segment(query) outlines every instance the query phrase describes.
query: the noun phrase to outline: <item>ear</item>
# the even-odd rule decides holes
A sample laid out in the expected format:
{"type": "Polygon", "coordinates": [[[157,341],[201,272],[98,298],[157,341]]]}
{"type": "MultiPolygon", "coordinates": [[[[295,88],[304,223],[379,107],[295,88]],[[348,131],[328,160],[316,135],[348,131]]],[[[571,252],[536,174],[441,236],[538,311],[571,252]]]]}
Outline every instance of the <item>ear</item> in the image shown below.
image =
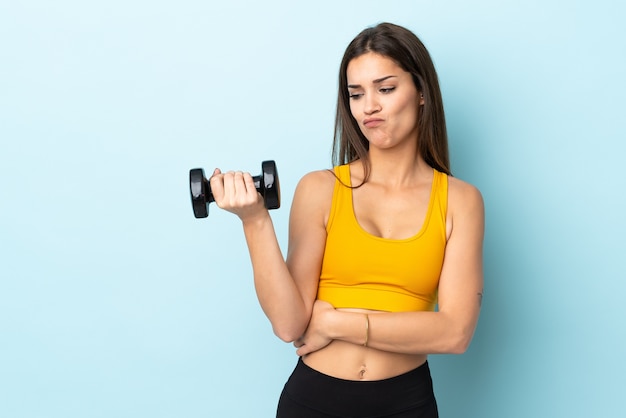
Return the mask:
{"type": "Polygon", "coordinates": [[[424,98],[423,93],[420,93],[420,96],[419,105],[424,105],[424,98]]]}

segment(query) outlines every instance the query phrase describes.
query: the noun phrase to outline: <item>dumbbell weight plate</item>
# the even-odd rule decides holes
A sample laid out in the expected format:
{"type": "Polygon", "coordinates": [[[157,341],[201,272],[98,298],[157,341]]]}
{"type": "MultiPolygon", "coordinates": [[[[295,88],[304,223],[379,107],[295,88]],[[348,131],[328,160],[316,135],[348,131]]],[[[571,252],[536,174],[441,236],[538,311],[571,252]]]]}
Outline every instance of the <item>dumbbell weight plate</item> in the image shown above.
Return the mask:
{"type": "Polygon", "coordinates": [[[260,191],[264,198],[264,204],[267,209],[278,209],[280,206],[280,187],[276,165],[274,161],[262,161],[262,178],[263,184],[260,188],[260,191]]]}
{"type": "Polygon", "coordinates": [[[213,201],[213,197],[209,190],[207,181],[203,169],[200,168],[190,169],[189,177],[190,183],[190,190],[193,210],[195,218],[204,218],[208,217],[208,211],[209,203],[213,201]]]}

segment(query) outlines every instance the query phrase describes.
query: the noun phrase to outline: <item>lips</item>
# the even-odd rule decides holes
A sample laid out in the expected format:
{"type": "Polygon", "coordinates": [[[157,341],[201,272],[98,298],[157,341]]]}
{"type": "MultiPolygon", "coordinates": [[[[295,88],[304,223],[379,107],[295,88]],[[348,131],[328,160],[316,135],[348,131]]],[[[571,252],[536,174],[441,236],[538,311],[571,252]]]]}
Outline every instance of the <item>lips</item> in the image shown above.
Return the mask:
{"type": "Polygon", "coordinates": [[[363,121],[363,125],[367,128],[373,128],[377,127],[383,123],[383,119],[377,118],[368,118],[363,121]]]}

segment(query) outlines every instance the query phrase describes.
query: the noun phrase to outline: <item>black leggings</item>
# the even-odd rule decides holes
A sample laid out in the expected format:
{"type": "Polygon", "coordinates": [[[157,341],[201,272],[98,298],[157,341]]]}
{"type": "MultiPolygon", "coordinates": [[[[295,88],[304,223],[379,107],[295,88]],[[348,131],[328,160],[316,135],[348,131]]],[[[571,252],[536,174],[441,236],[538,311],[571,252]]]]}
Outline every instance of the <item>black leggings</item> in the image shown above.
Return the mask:
{"type": "Polygon", "coordinates": [[[278,404],[277,418],[384,418],[437,418],[438,414],[428,362],[413,370],[401,375],[387,379],[375,381],[354,381],[335,378],[321,373],[309,367],[300,359],[295,369],[285,385],[278,404]]]}

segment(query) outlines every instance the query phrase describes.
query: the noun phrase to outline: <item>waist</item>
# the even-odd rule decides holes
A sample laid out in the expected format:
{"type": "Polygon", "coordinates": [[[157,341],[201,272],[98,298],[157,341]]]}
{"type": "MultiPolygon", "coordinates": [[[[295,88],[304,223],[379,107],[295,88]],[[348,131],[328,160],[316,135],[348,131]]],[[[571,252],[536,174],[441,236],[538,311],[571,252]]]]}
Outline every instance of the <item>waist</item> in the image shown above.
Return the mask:
{"type": "Polygon", "coordinates": [[[338,379],[319,372],[300,360],[285,386],[283,396],[309,408],[314,409],[330,416],[345,417],[395,416],[399,413],[406,415],[408,411],[413,411],[415,416],[423,416],[424,409],[429,405],[435,405],[435,401],[430,373],[427,363],[392,378],[366,382],[338,379]]]}
{"type": "MultiPolygon", "coordinates": [[[[427,362],[427,355],[406,354],[377,350],[373,348],[336,340],[322,349],[305,356],[302,360],[306,365],[319,372],[335,378],[356,381],[373,381],[387,379],[401,375],[422,365],[427,362]]],[[[374,310],[369,314],[377,314],[374,310]]]]}

